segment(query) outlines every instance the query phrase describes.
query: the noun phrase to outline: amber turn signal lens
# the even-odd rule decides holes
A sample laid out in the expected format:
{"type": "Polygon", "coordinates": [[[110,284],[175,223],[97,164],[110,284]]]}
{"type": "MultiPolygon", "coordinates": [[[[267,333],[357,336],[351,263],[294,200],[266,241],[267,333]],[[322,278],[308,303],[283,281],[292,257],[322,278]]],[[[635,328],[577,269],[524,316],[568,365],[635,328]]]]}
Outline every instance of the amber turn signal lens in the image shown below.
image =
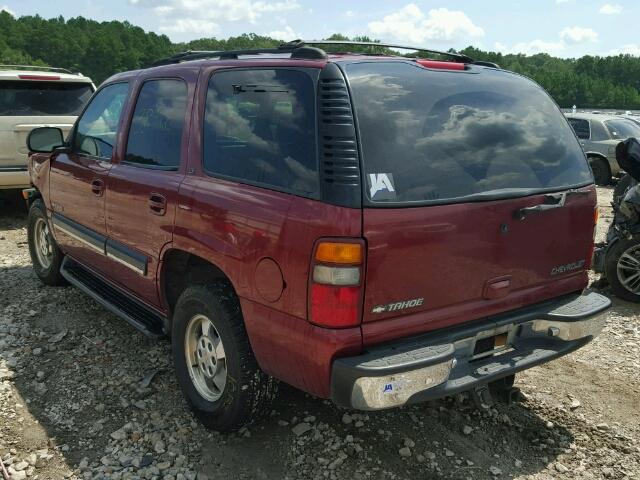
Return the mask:
{"type": "Polygon", "coordinates": [[[317,245],[315,256],[316,261],[321,262],[343,264],[358,264],[362,262],[362,248],[361,244],[330,242],[322,242],[317,245]]]}

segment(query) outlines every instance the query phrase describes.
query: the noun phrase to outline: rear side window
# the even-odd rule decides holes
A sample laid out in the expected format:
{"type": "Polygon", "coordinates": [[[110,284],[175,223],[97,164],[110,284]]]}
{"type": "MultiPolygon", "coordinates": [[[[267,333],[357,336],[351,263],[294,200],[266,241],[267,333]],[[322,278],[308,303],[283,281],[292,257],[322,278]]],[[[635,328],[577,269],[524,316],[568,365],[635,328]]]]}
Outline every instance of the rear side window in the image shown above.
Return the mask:
{"type": "Polygon", "coordinates": [[[570,118],[569,121],[577,136],[581,139],[589,139],[591,135],[590,132],[590,126],[588,121],[583,119],[570,118]]]}
{"type": "Polygon", "coordinates": [[[301,71],[278,69],[258,70],[233,70],[215,73],[210,80],[207,95],[203,138],[204,167],[207,173],[311,197],[318,189],[315,123],[315,105],[314,84],[308,75],[301,71]]]}
{"type": "Polygon", "coordinates": [[[145,81],[140,91],[131,123],[124,160],[127,163],[150,167],[169,169],[175,169],[180,165],[181,151],[181,144],[186,112],[187,98],[187,85],[181,80],[171,79],[145,81]]]}
{"type": "Polygon", "coordinates": [[[499,70],[478,68],[466,73],[434,71],[404,62],[351,63],[347,67],[359,129],[369,198],[374,202],[413,202],[424,203],[478,200],[531,194],[535,192],[588,184],[592,179],[583,151],[562,114],[547,94],[539,87],[525,78],[499,70]]]}
{"type": "Polygon", "coordinates": [[[77,124],[73,141],[74,151],[79,154],[92,156],[108,160],[112,158],[116,138],[120,125],[121,114],[128,95],[128,83],[118,83],[106,86],[97,92],[81,116],[77,124]]]}
{"type": "Polygon", "coordinates": [[[91,96],[93,92],[92,84],[54,81],[50,82],[34,81],[0,81],[0,116],[77,116],[91,96]]]}

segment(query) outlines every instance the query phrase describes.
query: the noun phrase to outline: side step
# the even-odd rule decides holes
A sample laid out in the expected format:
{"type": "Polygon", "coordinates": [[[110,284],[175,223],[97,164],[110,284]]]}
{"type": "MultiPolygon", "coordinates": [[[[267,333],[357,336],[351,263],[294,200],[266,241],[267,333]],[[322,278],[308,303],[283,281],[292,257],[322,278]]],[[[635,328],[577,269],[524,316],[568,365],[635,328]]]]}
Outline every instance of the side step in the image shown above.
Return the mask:
{"type": "Polygon", "coordinates": [[[163,329],[168,323],[166,318],[138,301],[131,296],[100,277],[67,256],[63,261],[61,268],[61,273],[65,279],[108,309],[151,338],[158,338],[164,336],[163,329]]]}

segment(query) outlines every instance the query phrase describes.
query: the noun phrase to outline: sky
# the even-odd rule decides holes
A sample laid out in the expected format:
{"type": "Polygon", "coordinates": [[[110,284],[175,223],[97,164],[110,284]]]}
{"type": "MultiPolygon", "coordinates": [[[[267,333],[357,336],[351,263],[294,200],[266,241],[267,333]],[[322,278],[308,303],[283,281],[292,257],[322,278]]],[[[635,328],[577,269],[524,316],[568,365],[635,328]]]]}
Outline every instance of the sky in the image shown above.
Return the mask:
{"type": "Polygon", "coordinates": [[[100,21],[111,20],[126,20],[147,30],[166,35],[176,42],[214,36],[220,38],[252,32],[285,40],[325,38],[333,33],[341,33],[349,36],[366,35],[391,43],[440,49],[475,47],[491,51],[532,54],[542,52],[562,57],[627,53],[640,56],[640,38],[636,21],[640,16],[640,0],[539,0],[535,1],[477,0],[383,0],[143,0],[0,0],[0,7],[15,16],[38,14],[46,18],[82,16],[100,21]]]}

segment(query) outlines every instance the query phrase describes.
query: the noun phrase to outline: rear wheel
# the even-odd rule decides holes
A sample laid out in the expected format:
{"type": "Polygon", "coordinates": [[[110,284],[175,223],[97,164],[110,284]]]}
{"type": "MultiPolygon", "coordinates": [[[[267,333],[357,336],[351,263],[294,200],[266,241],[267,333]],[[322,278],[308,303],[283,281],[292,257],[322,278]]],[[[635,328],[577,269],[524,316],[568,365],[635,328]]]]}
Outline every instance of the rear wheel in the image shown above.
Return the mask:
{"type": "Polygon", "coordinates": [[[29,251],[35,273],[42,282],[52,286],[64,285],[67,283],[59,271],[64,257],[51,233],[46,213],[46,208],[41,199],[37,199],[32,203],[29,213],[27,227],[27,232],[29,251]]]}
{"type": "Polygon", "coordinates": [[[612,290],[615,295],[626,300],[634,302],[640,302],[640,237],[635,237],[630,240],[624,239],[615,243],[607,253],[605,261],[605,267],[606,275],[612,290]]]}
{"type": "Polygon", "coordinates": [[[611,174],[608,163],[604,159],[595,157],[589,157],[589,163],[591,167],[596,185],[601,186],[608,186],[611,182],[611,174]]]}
{"type": "Polygon", "coordinates": [[[238,301],[230,287],[225,282],[217,282],[206,285],[195,285],[187,288],[181,295],[175,308],[172,330],[172,341],[173,355],[178,381],[191,408],[204,425],[215,430],[226,431],[236,430],[253,420],[264,411],[275,396],[277,389],[276,381],[261,371],[257,364],[249,343],[238,301]]]}

